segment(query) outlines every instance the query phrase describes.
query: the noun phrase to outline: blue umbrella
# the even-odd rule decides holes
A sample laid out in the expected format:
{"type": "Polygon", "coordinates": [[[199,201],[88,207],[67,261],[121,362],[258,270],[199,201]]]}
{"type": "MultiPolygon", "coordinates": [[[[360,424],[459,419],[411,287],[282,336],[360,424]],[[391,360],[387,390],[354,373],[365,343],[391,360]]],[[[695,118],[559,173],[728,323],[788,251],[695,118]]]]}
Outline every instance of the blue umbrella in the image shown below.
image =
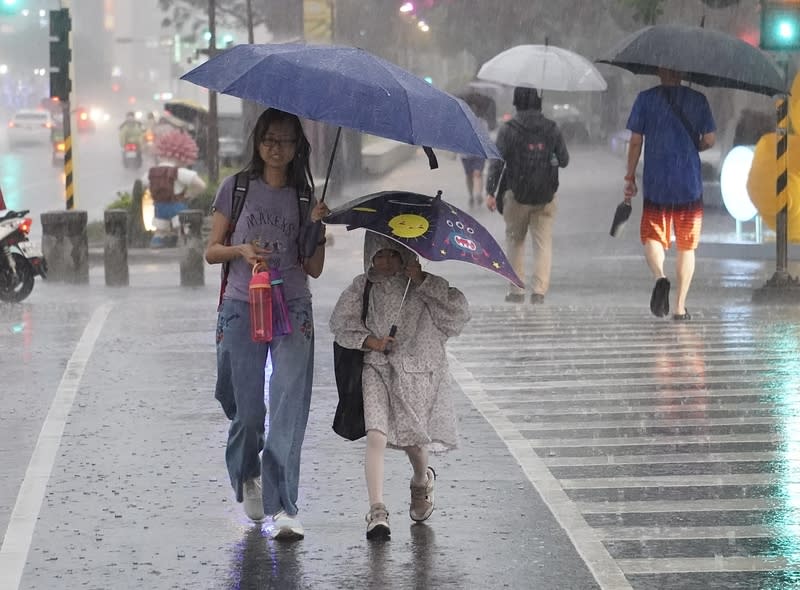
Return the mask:
{"type": "Polygon", "coordinates": [[[283,44],[239,45],[220,53],[184,75],[182,79],[221,93],[253,101],[307,118],[415,145],[438,148],[485,158],[502,159],[496,147],[471,110],[463,101],[437,88],[394,64],[358,48],[287,43],[283,44]]]}

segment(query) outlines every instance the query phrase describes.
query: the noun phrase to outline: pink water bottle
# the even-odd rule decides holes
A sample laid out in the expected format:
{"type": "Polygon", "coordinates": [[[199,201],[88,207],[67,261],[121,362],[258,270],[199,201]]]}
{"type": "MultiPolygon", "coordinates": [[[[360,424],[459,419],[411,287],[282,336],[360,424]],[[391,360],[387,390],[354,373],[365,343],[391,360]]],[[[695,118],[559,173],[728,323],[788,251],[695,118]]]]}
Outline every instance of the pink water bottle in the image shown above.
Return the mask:
{"type": "Polygon", "coordinates": [[[263,343],[270,342],[272,338],[272,309],[271,282],[268,270],[260,264],[256,264],[253,269],[253,273],[249,286],[249,297],[251,336],[253,341],[263,343]]]}

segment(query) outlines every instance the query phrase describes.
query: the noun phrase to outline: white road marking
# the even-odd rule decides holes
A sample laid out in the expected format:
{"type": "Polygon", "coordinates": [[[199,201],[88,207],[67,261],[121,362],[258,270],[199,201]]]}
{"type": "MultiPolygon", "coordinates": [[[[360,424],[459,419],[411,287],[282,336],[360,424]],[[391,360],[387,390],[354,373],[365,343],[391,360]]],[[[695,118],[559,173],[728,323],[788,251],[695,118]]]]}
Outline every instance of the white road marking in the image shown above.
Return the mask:
{"type": "Polygon", "coordinates": [[[593,529],[589,527],[576,506],[567,496],[557,481],[516,427],[491,400],[483,390],[481,385],[465,367],[453,356],[449,355],[451,374],[459,386],[475,407],[493,428],[522,468],[525,474],[572,542],[575,548],[603,590],[633,590],[622,571],[610,555],[593,529]]]}
{"type": "Polygon", "coordinates": [[[788,508],[786,501],[774,498],[715,499],[689,500],[655,500],[607,502],[576,502],[576,505],[582,514],[609,514],[613,515],[630,514],[682,513],[703,512],[733,512],[738,511],[757,512],[778,510],[788,508]]]}
{"type": "Polygon", "coordinates": [[[773,526],[751,525],[743,526],[699,526],[677,527],[638,527],[634,526],[630,527],[619,526],[599,527],[595,529],[606,541],[635,541],[640,543],[648,541],[715,539],[722,539],[732,543],[739,539],[769,538],[785,536],[796,536],[799,527],[795,525],[779,525],[773,526]]]}
{"type": "Polygon", "coordinates": [[[683,453],[643,455],[612,455],[544,458],[543,462],[551,468],[556,467],[614,466],[635,465],[673,464],[682,466],[691,463],[705,463],[710,464],[721,463],[765,462],[792,461],[800,461],[800,457],[795,454],[790,455],[782,451],[768,451],[766,452],[736,452],[714,453],[683,453]]]}
{"type": "Polygon", "coordinates": [[[709,572],[715,573],[726,572],[744,572],[792,570],[793,564],[786,558],[781,556],[773,557],[728,557],[721,556],[710,558],[659,558],[621,559],[617,561],[625,572],[632,575],[709,572]]]}
{"type": "Polygon", "coordinates": [[[62,378],[43,424],[17,497],[0,550],[0,590],[18,590],[26,563],[35,528],[48,482],[57,456],[67,419],[69,415],[87,364],[92,353],[97,339],[114,304],[105,304],[95,311],[85,329],[64,371],[62,378]]]}

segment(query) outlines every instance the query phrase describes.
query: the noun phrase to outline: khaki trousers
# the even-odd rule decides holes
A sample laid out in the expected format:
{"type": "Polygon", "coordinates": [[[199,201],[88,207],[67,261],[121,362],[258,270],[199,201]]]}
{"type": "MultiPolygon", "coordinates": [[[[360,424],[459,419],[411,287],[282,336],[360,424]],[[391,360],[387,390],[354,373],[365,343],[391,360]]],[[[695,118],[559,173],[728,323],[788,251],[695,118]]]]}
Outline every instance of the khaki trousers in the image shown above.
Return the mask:
{"type": "MultiPolygon", "coordinates": [[[[507,191],[503,197],[504,209],[503,215],[506,226],[506,253],[517,276],[526,283],[524,245],[528,230],[530,230],[533,248],[533,272],[531,285],[533,293],[545,295],[549,289],[552,260],[552,228],[557,207],[555,198],[549,203],[541,205],[532,205],[522,204],[513,199],[513,191],[507,191]]],[[[523,289],[510,284],[509,293],[518,294],[524,293],[523,289]]]]}

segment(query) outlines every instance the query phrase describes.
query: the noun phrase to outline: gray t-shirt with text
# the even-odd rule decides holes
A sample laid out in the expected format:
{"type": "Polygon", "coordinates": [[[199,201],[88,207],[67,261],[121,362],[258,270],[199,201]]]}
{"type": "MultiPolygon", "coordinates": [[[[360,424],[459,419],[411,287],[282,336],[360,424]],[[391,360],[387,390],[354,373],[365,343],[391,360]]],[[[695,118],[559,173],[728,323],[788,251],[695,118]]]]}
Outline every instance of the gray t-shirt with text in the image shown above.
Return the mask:
{"type": "MultiPolygon", "coordinates": [[[[284,280],[283,288],[286,301],[310,296],[307,276],[300,263],[298,249],[298,239],[300,228],[300,209],[296,191],[292,188],[272,188],[261,178],[251,178],[243,209],[231,239],[231,244],[236,245],[256,241],[273,252],[268,257],[269,266],[278,268],[284,280]]],[[[252,274],[252,268],[241,256],[231,261],[228,281],[223,298],[248,301],[248,287],[252,274]]],[[[212,207],[230,219],[231,215],[233,189],[236,177],[230,176],[221,183],[212,207]]]]}

